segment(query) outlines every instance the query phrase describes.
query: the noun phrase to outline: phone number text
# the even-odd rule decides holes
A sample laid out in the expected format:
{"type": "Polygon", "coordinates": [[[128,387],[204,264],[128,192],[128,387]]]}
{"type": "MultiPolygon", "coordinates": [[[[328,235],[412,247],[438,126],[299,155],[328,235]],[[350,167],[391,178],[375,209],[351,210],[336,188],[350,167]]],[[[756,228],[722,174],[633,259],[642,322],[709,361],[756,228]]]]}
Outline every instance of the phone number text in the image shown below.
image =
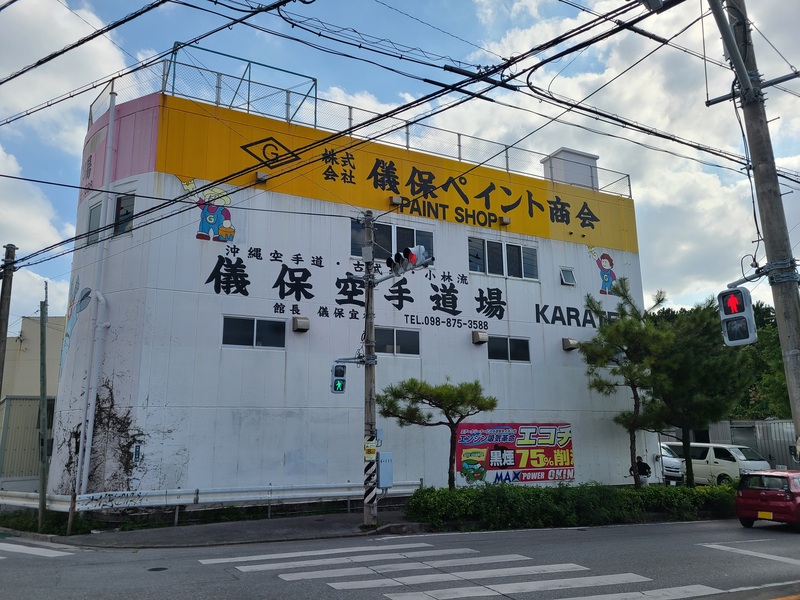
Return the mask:
{"type": "Polygon", "coordinates": [[[448,317],[409,315],[405,315],[405,324],[414,325],[436,326],[439,327],[444,326],[450,328],[464,328],[487,331],[489,327],[488,321],[483,320],[465,319],[448,317]]]}

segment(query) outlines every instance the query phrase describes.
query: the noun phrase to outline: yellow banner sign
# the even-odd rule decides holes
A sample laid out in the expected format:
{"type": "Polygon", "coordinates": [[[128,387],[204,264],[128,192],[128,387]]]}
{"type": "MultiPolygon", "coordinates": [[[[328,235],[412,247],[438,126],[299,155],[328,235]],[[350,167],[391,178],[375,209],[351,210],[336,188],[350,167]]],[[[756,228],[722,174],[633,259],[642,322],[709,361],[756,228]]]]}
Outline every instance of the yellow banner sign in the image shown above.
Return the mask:
{"type": "Polygon", "coordinates": [[[176,175],[183,180],[197,179],[250,188],[255,187],[279,193],[418,217],[638,253],[633,200],[584,188],[527,176],[335,134],[259,116],[166,96],[161,110],[156,165],[158,171],[176,175]]]}

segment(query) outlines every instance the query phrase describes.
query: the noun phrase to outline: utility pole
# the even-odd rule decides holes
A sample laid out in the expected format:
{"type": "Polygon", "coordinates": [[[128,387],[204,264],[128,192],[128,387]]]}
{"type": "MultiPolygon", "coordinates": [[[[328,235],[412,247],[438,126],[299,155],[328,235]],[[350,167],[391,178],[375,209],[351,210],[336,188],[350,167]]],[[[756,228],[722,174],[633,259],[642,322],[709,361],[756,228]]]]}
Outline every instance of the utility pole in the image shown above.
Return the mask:
{"type": "Polygon", "coordinates": [[[12,244],[8,244],[4,246],[5,250],[5,256],[3,260],[1,269],[2,277],[2,284],[0,288],[0,394],[2,394],[2,389],[7,343],[8,326],[12,284],[16,246],[12,244]]]}
{"type": "Polygon", "coordinates": [[[757,66],[744,0],[727,0],[728,14],[726,21],[721,0],[708,0],[737,76],[740,102],[742,107],[760,218],[768,263],[759,270],[767,274],[771,286],[786,378],[787,387],[795,430],[797,458],[800,459],[800,296],[797,291],[800,277],[797,272],[784,212],[764,103],[763,84],[757,66]]]}
{"type": "Polygon", "coordinates": [[[40,303],[40,408],[39,431],[40,453],[39,498],[38,531],[42,533],[44,522],[44,516],[46,509],[46,501],[48,450],[48,427],[46,359],[47,298],[47,285],[45,281],[45,300],[40,303]]]}
{"type": "Polygon", "coordinates": [[[362,252],[362,257],[365,263],[365,332],[364,339],[365,355],[364,359],[365,373],[364,423],[364,526],[373,526],[377,524],[377,473],[376,450],[377,444],[375,386],[375,369],[377,358],[375,353],[374,274],[374,221],[372,211],[367,210],[365,214],[365,245],[362,252]]]}

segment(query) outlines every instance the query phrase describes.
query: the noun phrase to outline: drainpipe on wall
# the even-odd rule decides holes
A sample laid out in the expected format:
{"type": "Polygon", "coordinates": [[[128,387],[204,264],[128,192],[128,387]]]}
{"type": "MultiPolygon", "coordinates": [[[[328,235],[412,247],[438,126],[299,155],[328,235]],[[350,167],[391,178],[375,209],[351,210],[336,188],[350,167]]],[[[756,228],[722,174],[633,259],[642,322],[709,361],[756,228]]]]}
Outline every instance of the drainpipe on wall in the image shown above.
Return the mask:
{"type": "Polygon", "coordinates": [[[96,296],[98,302],[97,315],[98,324],[95,329],[94,350],[91,360],[91,372],[87,391],[88,399],[88,418],[85,422],[86,433],[84,437],[86,450],[83,457],[82,474],[80,489],[82,494],[87,493],[91,452],[95,419],[95,414],[97,399],[97,391],[106,337],[106,332],[111,326],[110,322],[104,321],[107,310],[107,303],[101,292],[97,291],[96,296]]]}
{"type": "MultiPolygon", "coordinates": [[[[104,277],[104,260],[108,249],[109,229],[101,231],[97,262],[97,267],[93,289],[96,300],[91,321],[91,329],[95,333],[89,340],[87,373],[89,378],[84,389],[84,408],[75,478],[75,488],[78,494],[86,494],[91,454],[91,448],[95,417],[97,381],[99,377],[101,358],[100,352],[103,348],[103,344],[97,344],[97,340],[105,340],[105,332],[111,325],[100,318],[100,313],[105,317],[107,306],[101,291],[104,277]]],[[[100,223],[104,227],[114,222],[109,215],[113,198],[111,187],[116,94],[113,79],[109,94],[108,125],[104,172],[105,198],[102,205],[100,223]]]]}

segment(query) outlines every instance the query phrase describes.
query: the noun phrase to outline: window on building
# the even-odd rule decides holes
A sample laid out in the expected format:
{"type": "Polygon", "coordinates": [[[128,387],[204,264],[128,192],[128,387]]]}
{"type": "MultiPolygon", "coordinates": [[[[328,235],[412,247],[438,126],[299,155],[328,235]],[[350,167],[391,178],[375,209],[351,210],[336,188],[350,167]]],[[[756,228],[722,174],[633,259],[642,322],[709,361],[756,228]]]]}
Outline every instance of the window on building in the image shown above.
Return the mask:
{"type": "Polygon", "coordinates": [[[485,273],[485,244],[483,239],[469,237],[468,242],[469,272],[485,273]]]}
{"type": "Polygon", "coordinates": [[[99,242],[99,232],[102,204],[101,202],[100,202],[89,208],[87,234],[87,246],[99,242]]]}
{"type": "Polygon", "coordinates": [[[264,347],[285,348],[285,321],[269,320],[239,317],[223,317],[223,345],[254,347],[264,347]]]}
{"type": "Polygon", "coordinates": [[[489,274],[498,275],[504,275],[503,252],[503,244],[497,242],[487,241],[487,250],[486,254],[487,258],[487,270],[489,274]]]}
{"type": "MultiPolygon", "coordinates": [[[[423,244],[429,257],[433,255],[433,233],[412,228],[398,226],[394,227],[388,224],[374,223],[375,243],[374,261],[383,261],[404,248],[423,244]]],[[[364,224],[352,219],[351,224],[351,256],[362,257],[362,249],[366,239],[364,224]]]]}
{"type": "Polygon", "coordinates": [[[394,247],[395,251],[399,251],[405,248],[420,245],[424,246],[428,256],[433,256],[433,232],[425,231],[405,227],[397,226],[395,229],[395,242],[394,247]]]}
{"type": "Polygon", "coordinates": [[[512,338],[501,336],[489,336],[487,345],[488,351],[488,358],[492,360],[499,360],[523,362],[530,362],[529,340],[520,338],[512,338]]]}
{"type": "Polygon", "coordinates": [[[529,247],[522,247],[522,255],[523,277],[531,279],[539,279],[538,270],[538,256],[537,249],[529,247]]]}
{"type": "Polygon", "coordinates": [[[566,268],[562,267],[560,270],[561,283],[563,285],[576,286],[576,281],[573,269],[571,268],[566,268]]]}
{"type": "Polygon", "coordinates": [[[522,265],[522,259],[521,246],[508,244],[506,246],[506,274],[510,277],[522,278],[523,274],[522,265]]]}
{"type": "Polygon", "coordinates": [[[130,194],[117,196],[116,204],[114,235],[118,235],[132,231],[132,222],[134,211],[134,195],[130,194]]]}
{"type": "Polygon", "coordinates": [[[538,264],[537,249],[515,244],[507,244],[470,237],[468,241],[468,248],[469,268],[470,272],[484,273],[517,278],[538,279],[538,264]]]}
{"type": "Polygon", "coordinates": [[[376,353],[398,354],[409,355],[420,355],[419,335],[419,331],[376,327],[375,330],[376,353]]]}

